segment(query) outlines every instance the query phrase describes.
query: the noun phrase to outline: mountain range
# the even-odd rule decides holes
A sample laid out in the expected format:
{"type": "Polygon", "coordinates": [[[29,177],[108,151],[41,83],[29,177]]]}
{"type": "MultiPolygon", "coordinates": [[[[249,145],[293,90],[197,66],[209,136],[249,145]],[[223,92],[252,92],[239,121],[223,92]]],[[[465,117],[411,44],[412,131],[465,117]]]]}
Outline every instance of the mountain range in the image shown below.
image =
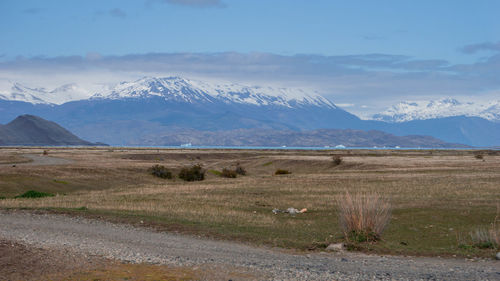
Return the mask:
{"type": "Polygon", "coordinates": [[[500,122],[500,100],[492,101],[484,103],[465,102],[461,102],[455,99],[445,98],[445,99],[426,101],[402,102],[395,105],[380,113],[373,115],[373,119],[388,122],[405,122],[415,120],[423,120],[457,116],[478,117],[486,119],[495,122],[500,122]]]}
{"type": "MultiPolygon", "coordinates": [[[[55,121],[84,139],[119,145],[164,145],[169,142],[164,137],[176,135],[184,136],[184,140],[177,138],[181,143],[187,143],[194,137],[198,137],[205,145],[218,143],[207,139],[215,140],[214,132],[221,136],[233,136],[240,130],[240,138],[258,138],[255,130],[269,134],[273,131],[288,132],[279,134],[285,136],[291,132],[316,134],[320,129],[349,129],[355,131],[379,131],[399,137],[410,135],[432,136],[447,143],[458,143],[475,146],[494,146],[500,144],[500,123],[493,118],[488,119],[481,117],[465,115],[435,115],[425,119],[421,118],[405,119],[395,113],[396,118],[377,116],[375,120],[362,120],[356,116],[338,107],[331,101],[312,91],[302,89],[250,86],[232,83],[211,83],[176,77],[159,78],[155,77],[146,77],[132,82],[123,82],[110,87],[104,87],[95,93],[87,91],[75,84],[70,84],[51,90],[40,88],[23,86],[18,83],[13,83],[9,90],[0,91],[0,122],[7,122],[22,114],[31,114],[55,121]]],[[[399,142],[398,146],[416,146],[407,140],[407,145],[399,142]]],[[[245,143],[253,143],[250,139],[245,143]]]]}

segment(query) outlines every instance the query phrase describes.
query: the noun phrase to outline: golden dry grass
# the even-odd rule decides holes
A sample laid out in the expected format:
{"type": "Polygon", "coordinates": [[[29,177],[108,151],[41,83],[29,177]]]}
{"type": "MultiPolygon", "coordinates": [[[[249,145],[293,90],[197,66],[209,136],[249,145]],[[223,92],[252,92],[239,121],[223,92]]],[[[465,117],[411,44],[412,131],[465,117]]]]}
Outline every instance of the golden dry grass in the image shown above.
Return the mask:
{"type": "MultiPolygon", "coordinates": [[[[0,208],[63,208],[74,209],[84,207],[93,212],[133,215],[165,224],[181,224],[203,232],[278,246],[300,248],[320,247],[339,238],[341,231],[337,222],[336,198],[347,191],[354,193],[377,193],[391,200],[394,211],[393,219],[383,237],[385,241],[376,246],[393,251],[431,253],[454,253],[458,250],[456,237],[483,225],[488,225],[495,215],[495,206],[500,200],[500,155],[496,153],[485,154],[484,159],[478,160],[471,151],[277,151],[185,150],[145,149],[50,149],[49,155],[75,160],[72,164],[61,166],[0,166],[0,195],[11,197],[28,189],[59,193],[56,197],[37,199],[0,199],[0,208]],[[164,165],[176,173],[181,167],[199,163],[206,169],[234,168],[239,162],[249,173],[235,179],[223,178],[207,173],[207,180],[200,182],[158,179],[148,174],[146,170],[155,164],[164,165]],[[275,215],[270,211],[274,208],[285,209],[289,207],[307,208],[308,212],[297,216],[275,215]],[[343,163],[336,166],[332,161],[332,154],[342,155],[343,163]],[[293,174],[274,176],[275,169],[287,169],[293,174]],[[400,241],[411,245],[403,250],[400,241]]],[[[41,153],[44,149],[0,149],[0,155],[32,153],[41,153]]]]}
{"type": "Polygon", "coordinates": [[[359,193],[352,195],[347,191],[345,194],[337,199],[337,203],[339,210],[339,223],[346,239],[349,239],[353,236],[357,236],[356,239],[371,240],[375,241],[379,239],[382,233],[390,221],[391,213],[391,207],[389,202],[381,197],[378,193],[365,194],[359,193]]]}

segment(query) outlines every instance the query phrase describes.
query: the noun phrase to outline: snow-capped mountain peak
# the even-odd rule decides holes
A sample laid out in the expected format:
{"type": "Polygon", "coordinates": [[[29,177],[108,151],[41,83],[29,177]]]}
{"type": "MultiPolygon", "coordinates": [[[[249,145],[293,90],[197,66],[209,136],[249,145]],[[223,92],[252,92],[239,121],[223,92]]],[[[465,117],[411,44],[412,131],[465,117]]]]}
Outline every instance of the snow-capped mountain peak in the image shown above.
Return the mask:
{"type": "Polygon", "coordinates": [[[125,81],[112,86],[102,87],[92,92],[73,83],[63,85],[52,90],[25,86],[19,83],[0,81],[0,99],[26,102],[34,104],[61,104],[71,101],[90,99],[136,99],[158,97],[170,101],[192,103],[232,103],[262,106],[276,106],[294,108],[305,106],[312,106],[333,109],[337,108],[333,103],[316,92],[297,88],[287,88],[264,86],[251,86],[233,83],[211,83],[174,76],[161,78],[155,77],[146,77],[130,82],[125,81]]]}
{"type": "Polygon", "coordinates": [[[91,94],[88,91],[75,84],[67,84],[59,87],[53,90],[48,90],[45,88],[35,88],[29,87],[17,82],[8,81],[7,83],[4,82],[0,91],[0,99],[26,102],[34,104],[62,104],[66,102],[90,98],[91,94]]]}
{"type": "Polygon", "coordinates": [[[399,103],[378,114],[373,115],[373,119],[388,122],[402,122],[416,120],[421,120],[448,117],[459,116],[480,117],[492,121],[500,122],[500,100],[485,103],[461,102],[452,98],[444,98],[444,99],[425,101],[407,101],[399,103]]]}
{"type": "Polygon", "coordinates": [[[310,93],[302,89],[288,88],[280,88],[256,86],[249,86],[232,83],[210,83],[178,77],[173,77],[160,78],[152,77],[144,77],[138,80],[131,82],[122,82],[104,92],[94,95],[93,98],[110,99],[145,98],[155,96],[161,97],[167,100],[187,102],[207,102],[211,103],[216,102],[248,104],[259,105],[272,105],[290,107],[289,108],[306,105],[310,105],[331,108],[337,108],[333,103],[315,92],[310,93]]]}

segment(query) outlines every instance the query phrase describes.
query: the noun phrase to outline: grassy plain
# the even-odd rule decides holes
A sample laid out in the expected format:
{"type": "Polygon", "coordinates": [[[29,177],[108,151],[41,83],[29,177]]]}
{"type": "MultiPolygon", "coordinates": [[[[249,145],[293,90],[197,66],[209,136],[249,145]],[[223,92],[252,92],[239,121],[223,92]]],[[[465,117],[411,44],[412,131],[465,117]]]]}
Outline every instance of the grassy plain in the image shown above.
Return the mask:
{"type": "MultiPolygon", "coordinates": [[[[462,246],[470,243],[469,233],[481,227],[488,227],[495,217],[500,198],[500,151],[410,150],[350,150],[328,151],[230,150],[186,150],[107,148],[50,148],[48,156],[72,159],[71,164],[54,166],[36,166],[29,163],[16,165],[6,164],[0,165],[0,195],[8,198],[0,201],[0,208],[30,208],[64,212],[153,227],[159,229],[301,250],[321,250],[330,243],[342,240],[337,218],[336,197],[346,192],[375,192],[390,199],[393,209],[391,222],[379,242],[351,245],[352,249],[380,253],[422,255],[491,256],[494,250],[462,246]],[[161,179],[148,174],[148,168],[158,163],[176,172],[186,165],[201,164],[207,170],[220,171],[224,168],[234,168],[238,163],[246,169],[248,175],[235,178],[221,178],[214,172],[207,173],[205,181],[185,182],[179,179],[161,179]],[[29,190],[56,193],[56,196],[37,199],[13,199],[13,197],[29,190]],[[306,213],[293,216],[286,214],[272,214],[272,208],[285,209],[289,207],[309,209],[306,213]],[[332,155],[340,155],[343,161],[339,166],[333,162],[332,155]],[[277,169],[288,169],[292,174],[273,175],[277,169]],[[474,156],[481,152],[483,160],[474,156]]],[[[0,159],[16,159],[20,162],[26,162],[22,156],[29,153],[42,154],[44,148],[2,148],[0,152],[0,159]]]]}

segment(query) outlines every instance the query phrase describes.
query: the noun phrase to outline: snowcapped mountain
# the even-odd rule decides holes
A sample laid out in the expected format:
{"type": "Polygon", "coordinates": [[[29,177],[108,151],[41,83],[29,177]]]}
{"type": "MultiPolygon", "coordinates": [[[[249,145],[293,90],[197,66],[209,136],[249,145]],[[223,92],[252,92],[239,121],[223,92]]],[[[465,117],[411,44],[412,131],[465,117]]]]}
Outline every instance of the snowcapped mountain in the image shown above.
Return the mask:
{"type": "Polygon", "coordinates": [[[133,82],[123,82],[101,93],[94,95],[92,99],[118,99],[137,98],[160,97],[168,101],[172,101],[192,103],[197,102],[206,102],[210,103],[219,102],[270,106],[268,105],[282,106],[290,108],[307,105],[333,109],[337,108],[332,102],[316,93],[311,93],[301,89],[248,86],[237,84],[212,84],[200,81],[176,77],[157,78],[151,77],[145,77],[133,82]]]}
{"type": "Polygon", "coordinates": [[[87,99],[92,95],[88,91],[75,84],[67,84],[52,90],[48,90],[40,87],[36,88],[29,87],[17,82],[5,81],[1,84],[0,91],[0,100],[19,101],[35,104],[55,104],[59,105],[71,101],[87,99]]]}
{"type": "Polygon", "coordinates": [[[109,100],[132,99],[144,99],[152,97],[159,97],[167,101],[190,103],[204,102],[213,103],[217,102],[266,106],[278,106],[290,108],[295,108],[303,106],[314,106],[333,109],[337,108],[332,102],[315,92],[296,88],[283,88],[252,86],[230,83],[226,84],[218,83],[210,83],[177,77],[158,78],[154,77],[145,77],[132,82],[123,82],[110,87],[104,88],[94,93],[75,84],[67,84],[52,90],[41,88],[28,87],[18,83],[9,81],[0,85],[0,100],[19,101],[35,104],[63,104],[70,101],[104,99],[109,100]]]}
{"type": "Polygon", "coordinates": [[[373,115],[373,119],[376,120],[388,122],[403,122],[415,120],[422,120],[449,117],[458,116],[479,117],[496,122],[500,122],[500,100],[485,103],[461,102],[455,99],[445,98],[445,99],[426,101],[404,102],[394,105],[383,112],[373,115]]]}
{"type": "Polygon", "coordinates": [[[452,99],[446,99],[428,102],[404,102],[374,116],[375,120],[388,121],[363,120],[336,106],[332,102],[313,91],[291,88],[249,86],[231,83],[210,83],[176,77],[157,78],[147,77],[131,82],[122,82],[111,86],[85,85],[86,89],[74,84],[67,84],[54,89],[31,87],[0,79],[0,123],[6,123],[20,115],[29,114],[55,121],[85,139],[113,144],[139,144],[143,140],[153,139],[165,132],[175,132],[189,130],[209,132],[219,132],[244,129],[249,130],[254,129],[288,131],[307,131],[319,129],[342,129],[379,130],[399,136],[410,135],[421,135],[432,136],[451,143],[460,143],[478,146],[497,146],[500,138],[500,101],[485,104],[460,102],[452,99]]]}

